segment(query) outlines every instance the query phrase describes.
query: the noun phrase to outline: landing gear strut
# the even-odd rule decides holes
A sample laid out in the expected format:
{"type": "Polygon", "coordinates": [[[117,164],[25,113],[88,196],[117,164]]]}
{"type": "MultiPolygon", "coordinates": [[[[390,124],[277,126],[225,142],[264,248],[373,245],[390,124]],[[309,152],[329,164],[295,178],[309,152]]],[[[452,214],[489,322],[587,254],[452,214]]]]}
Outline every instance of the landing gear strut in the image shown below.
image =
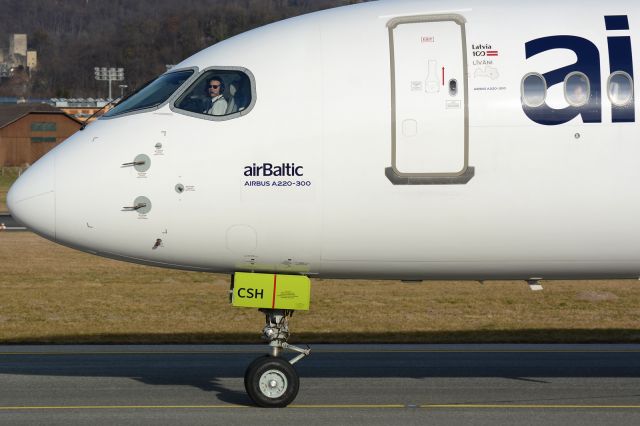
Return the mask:
{"type": "Polygon", "coordinates": [[[247,368],[244,379],[245,388],[252,401],[262,407],[284,407],[291,403],[297,395],[299,388],[299,376],[293,365],[309,354],[311,349],[303,349],[287,343],[289,335],[288,320],[293,314],[294,310],[260,309],[266,315],[266,324],[263,330],[263,338],[269,341],[270,353],[254,360],[247,368]],[[287,360],[280,355],[286,350],[298,353],[293,359],[287,360]]]}

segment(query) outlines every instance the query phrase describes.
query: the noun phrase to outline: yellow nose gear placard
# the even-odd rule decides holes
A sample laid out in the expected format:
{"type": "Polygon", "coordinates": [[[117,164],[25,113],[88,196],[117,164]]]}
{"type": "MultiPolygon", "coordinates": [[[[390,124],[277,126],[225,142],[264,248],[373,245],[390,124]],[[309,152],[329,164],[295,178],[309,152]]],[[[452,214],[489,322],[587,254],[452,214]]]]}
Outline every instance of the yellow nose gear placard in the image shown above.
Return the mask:
{"type": "Polygon", "coordinates": [[[232,302],[232,306],[241,307],[296,310],[308,310],[310,303],[310,280],[307,276],[249,273],[239,273],[234,273],[234,282],[232,302]]]}

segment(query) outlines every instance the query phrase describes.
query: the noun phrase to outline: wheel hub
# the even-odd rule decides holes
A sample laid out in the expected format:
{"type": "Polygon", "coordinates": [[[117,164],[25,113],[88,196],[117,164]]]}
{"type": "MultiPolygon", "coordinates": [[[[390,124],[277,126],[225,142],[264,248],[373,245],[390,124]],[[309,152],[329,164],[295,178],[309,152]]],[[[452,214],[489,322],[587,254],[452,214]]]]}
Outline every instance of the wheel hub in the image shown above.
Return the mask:
{"type": "Polygon", "coordinates": [[[287,380],[285,376],[282,372],[275,370],[268,370],[260,377],[259,382],[259,387],[261,391],[266,397],[271,398],[277,398],[283,395],[287,388],[288,384],[287,380]]]}

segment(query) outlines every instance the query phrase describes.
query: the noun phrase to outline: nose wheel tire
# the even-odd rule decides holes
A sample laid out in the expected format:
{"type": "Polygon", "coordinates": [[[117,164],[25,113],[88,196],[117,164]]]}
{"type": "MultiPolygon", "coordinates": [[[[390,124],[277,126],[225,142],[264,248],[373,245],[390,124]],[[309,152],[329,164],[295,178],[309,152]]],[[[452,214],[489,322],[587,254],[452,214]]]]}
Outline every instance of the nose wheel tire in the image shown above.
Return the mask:
{"type": "Polygon", "coordinates": [[[249,373],[255,368],[257,364],[267,358],[270,358],[270,355],[264,355],[260,357],[253,360],[249,365],[245,371],[244,378],[244,383],[245,389],[248,393],[249,385],[249,373]]]}
{"type": "Polygon", "coordinates": [[[268,356],[258,358],[251,363],[245,373],[245,388],[249,396],[257,406],[273,408],[288,406],[294,400],[298,393],[299,387],[299,376],[295,369],[287,360],[277,357],[268,356]]]}

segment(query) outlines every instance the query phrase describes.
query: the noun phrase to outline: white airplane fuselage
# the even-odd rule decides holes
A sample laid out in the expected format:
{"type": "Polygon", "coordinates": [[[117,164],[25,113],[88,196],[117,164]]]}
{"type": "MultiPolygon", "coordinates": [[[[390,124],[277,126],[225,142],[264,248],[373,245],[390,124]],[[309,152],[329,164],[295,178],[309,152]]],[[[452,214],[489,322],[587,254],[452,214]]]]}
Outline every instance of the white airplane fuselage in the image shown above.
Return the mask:
{"type": "Polygon", "coordinates": [[[9,192],[8,204],[13,214],[40,235],[67,246],[121,260],[174,268],[228,273],[248,271],[345,278],[424,279],[635,278],[640,276],[640,198],[635,195],[640,181],[640,134],[635,119],[635,99],[620,107],[611,104],[608,77],[618,71],[632,77],[638,64],[640,6],[628,1],[538,2],[525,5],[496,1],[418,1],[376,2],[334,9],[279,22],[236,36],[195,54],[167,72],[194,68],[193,82],[205,68],[241,67],[251,73],[255,90],[252,108],[240,116],[216,122],[181,112],[173,103],[189,82],[159,106],[99,120],[75,134],[32,166],[9,192]],[[589,77],[589,101],[585,106],[569,106],[560,77],[574,72],[589,77]],[[523,107],[523,78],[531,73],[548,79],[544,105],[523,107]],[[148,156],[147,171],[124,165],[142,154],[148,156]],[[143,211],[129,209],[140,196],[148,200],[143,211]]]}

